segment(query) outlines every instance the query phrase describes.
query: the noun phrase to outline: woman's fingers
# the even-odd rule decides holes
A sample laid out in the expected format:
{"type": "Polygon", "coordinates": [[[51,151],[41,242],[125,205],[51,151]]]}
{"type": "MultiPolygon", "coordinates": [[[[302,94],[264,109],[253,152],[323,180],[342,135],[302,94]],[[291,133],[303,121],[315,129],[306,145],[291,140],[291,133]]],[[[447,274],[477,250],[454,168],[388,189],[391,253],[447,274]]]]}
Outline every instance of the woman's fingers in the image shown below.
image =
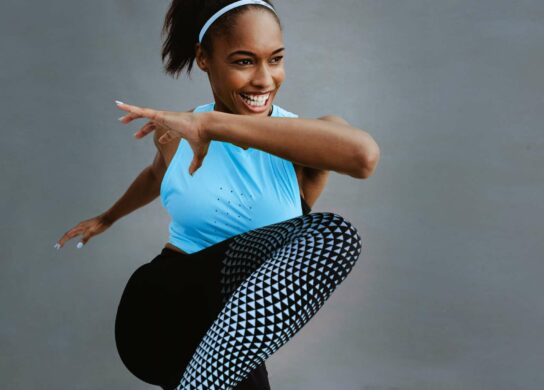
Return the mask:
{"type": "Polygon", "coordinates": [[[124,111],[130,112],[131,120],[144,117],[149,119],[160,124],[165,125],[164,118],[164,111],[155,110],[150,108],[145,108],[127,104],[122,102],[116,101],[117,107],[124,111]]]}
{"type": "Polygon", "coordinates": [[[113,222],[104,214],[103,214],[81,222],[73,228],[66,232],[54,246],[58,250],[63,246],[65,242],[79,235],[83,235],[77,244],[78,249],[82,248],[92,237],[103,232],[111,226],[113,222]]]}
{"type": "MultiPolygon", "coordinates": [[[[135,138],[139,139],[144,137],[148,134],[156,129],[156,124],[168,129],[169,128],[166,122],[166,118],[167,112],[126,104],[116,100],[117,107],[129,113],[119,118],[121,122],[126,124],[135,119],[142,118],[146,118],[150,119],[150,122],[143,126],[141,129],[134,133],[135,138]]],[[[166,143],[174,138],[172,134],[166,133],[166,137],[161,138],[160,143],[166,143]]]]}
{"type": "Polygon", "coordinates": [[[152,122],[147,122],[141,129],[137,131],[134,135],[137,138],[141,138],[145,136],[151,132],[156,130],[156,125],[152,122]]]}
{"type": "Polygon", "coordinates": [[[59,246],[59,249],[63,247],[65,242],[79,235],[83,231],[83,227],[79,226],[77,226],[71,229],[62,236],[60,240],[56,241],[59,246]]]}
{"type": "Polygon", "coordinates": [[[169,142],[176,138],[175,134],[172,134],[172,132],[168,131],[166,133],[162,135],[159,139],[159,143],[164,144],[169,142]]]}
{"type": "Polygon", "coordinates": [[[192,177],[195,171],[196,172],[202,165],[202,159],[193,158],[193,159],[189,168],[189,173],[192,177]]]}
{"type": "Polygon", "coordinates": [[[93,234],[89,231],[87,231],[80,240],[79,242],[84,245],[87,243],[92,236],[93,234]]]}
{"type": "Polygon", "coordinates": [[[119,118],[119,122],[120,121],[125,124],[126,124],[137,118],[142,117],[140,116],[135,114],[129,113],[119,118]]]}
{"type": "Polygon", "coordinates": [[[209,149],[209,143],[204,146],[204,147],[197,149],[198,150],[193,149],[194,154],[193,158],[189,167],[189,173],[191,176],[201,167],[209,149]]]}

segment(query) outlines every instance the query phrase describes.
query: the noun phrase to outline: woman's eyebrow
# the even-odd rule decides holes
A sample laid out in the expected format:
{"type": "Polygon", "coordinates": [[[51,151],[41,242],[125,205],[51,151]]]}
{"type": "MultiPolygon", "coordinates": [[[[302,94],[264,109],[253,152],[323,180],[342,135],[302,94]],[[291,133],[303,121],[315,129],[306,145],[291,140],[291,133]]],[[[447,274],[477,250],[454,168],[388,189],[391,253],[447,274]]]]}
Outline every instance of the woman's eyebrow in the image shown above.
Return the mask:
{"type": "MultiPolygon", "coordinates": [[[[241,55],[246,55],[255,57],[256,55],[256,54],[250,51],[240,50],[238,50],[231,53],[227,56],[227,58],[231,58],[230,57],[238,54],[241,55]]],[[[271,55],[273,55],[281,51],[285,50],[285,48],[283,47],[281,47],[272,52],[271,55]]]]}

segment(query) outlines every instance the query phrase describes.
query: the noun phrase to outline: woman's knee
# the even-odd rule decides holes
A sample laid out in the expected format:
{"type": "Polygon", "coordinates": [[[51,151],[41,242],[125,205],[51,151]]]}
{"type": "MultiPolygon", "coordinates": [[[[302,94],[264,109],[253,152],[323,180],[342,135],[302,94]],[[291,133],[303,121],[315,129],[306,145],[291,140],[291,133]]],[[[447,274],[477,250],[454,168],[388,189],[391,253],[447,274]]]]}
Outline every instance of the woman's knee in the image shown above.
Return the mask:
{"type": "Polygon", "coordinates": [[[360,256],[362,245],[362,239],[356,227],[348,220],[339,214],[330,212],[311,213],[315,217],[315,227],[318,229],[323,240],[323,248],[330,252],[325,256],[331,262],[348,262],[350,270],[360,256]]]}
{"type": "Polygon", "coordinates": [[[346,218],[339,214],[331,212],[320,212],[311,214],[318,217],[317,223],[320,228],[322,228],[324,233],[329,233],[328,238],[348,238],[361,248],[362,244],[362,239],[356,227],[346,218]],[[332,232],[332,237],[329,236],[332,232]]]}

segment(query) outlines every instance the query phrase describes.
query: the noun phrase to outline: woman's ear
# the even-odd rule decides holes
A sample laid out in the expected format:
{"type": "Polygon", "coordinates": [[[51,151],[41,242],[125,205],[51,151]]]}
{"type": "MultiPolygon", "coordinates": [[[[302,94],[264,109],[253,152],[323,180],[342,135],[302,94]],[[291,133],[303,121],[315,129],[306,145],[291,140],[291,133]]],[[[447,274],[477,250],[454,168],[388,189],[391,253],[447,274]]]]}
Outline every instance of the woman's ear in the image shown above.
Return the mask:
{"type": "Polygon", "coordinates": [[[197,64],[199,68],[205,72],[208,72],[207,59],[204,51],[199,43],[197,43],[195,47],[195,59],[197,64]]]}

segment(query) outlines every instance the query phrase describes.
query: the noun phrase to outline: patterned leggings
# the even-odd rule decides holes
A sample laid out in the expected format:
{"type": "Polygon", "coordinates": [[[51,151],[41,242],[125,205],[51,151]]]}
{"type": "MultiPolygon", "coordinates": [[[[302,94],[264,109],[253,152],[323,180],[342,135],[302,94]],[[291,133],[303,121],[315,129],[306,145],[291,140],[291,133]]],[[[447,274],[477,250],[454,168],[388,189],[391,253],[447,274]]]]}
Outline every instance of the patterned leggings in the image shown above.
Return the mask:
{"type": "Polygon", "coordinates": [[[123,293],[116,318],[116,340],[119,353],[124,363],[131,372],[146,382],[159,385],[168,390],[211,389],[269,389],[264,361],[296,334],[315,314],[352,269],[360,255],[362,243],[356,227],[336,213],[316,212],[249,231],[235,236],[197,252],[186,255],[164,248],[161,254],[134,272],[123,293]]]}

